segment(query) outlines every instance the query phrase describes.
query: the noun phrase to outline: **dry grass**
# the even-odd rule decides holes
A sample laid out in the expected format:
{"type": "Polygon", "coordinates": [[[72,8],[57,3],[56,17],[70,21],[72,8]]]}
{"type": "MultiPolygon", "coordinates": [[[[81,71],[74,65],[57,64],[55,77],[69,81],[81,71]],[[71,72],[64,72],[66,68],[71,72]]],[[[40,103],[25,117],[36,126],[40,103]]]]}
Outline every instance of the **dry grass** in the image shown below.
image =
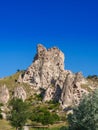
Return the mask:
{"type": "Polygon", "coordinates": [[[12,128],[9,122],[5,120],[0,120],[0,130],[14,130],[16,129],[12,128]]]}
{"type": "Polygon", "coordinates": [[[20,71],[16,73],[11,76],[10,76],[0,79],[0,87],[4,85],[5,84],[9,90],[10,94],[11,95],[15,87],[22,86],[27,93],[27,99],[29,95],[30,97],[31,88],[28,84],[24,83],[21,83],[21,84],[17,82],[17,81],[19,77],[19,75],[23,73],[23,71],[20,71]]]}
{"type": "Polygon", "coordinates": [[[82,88],[88,91],[88,92],[92,92],[92,90],[89,86],[89,85],[86,84],[82,84],[81,87],[82,88]]]}

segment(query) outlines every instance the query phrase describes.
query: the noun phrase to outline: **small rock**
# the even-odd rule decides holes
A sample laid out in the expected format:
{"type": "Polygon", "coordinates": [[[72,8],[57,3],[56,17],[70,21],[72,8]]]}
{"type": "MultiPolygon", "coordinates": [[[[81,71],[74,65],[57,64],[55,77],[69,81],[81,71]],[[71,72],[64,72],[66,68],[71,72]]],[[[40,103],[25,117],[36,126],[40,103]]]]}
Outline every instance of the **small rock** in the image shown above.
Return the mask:
{"type": "Polygon", "coordinates": [[[14,90],[13,98],[14,97],[15,99],[15,97],[23,100],[24,102],[26,99],[26,93],[24,89],[22,88],[24,87],[16,87],[14,90]]]}

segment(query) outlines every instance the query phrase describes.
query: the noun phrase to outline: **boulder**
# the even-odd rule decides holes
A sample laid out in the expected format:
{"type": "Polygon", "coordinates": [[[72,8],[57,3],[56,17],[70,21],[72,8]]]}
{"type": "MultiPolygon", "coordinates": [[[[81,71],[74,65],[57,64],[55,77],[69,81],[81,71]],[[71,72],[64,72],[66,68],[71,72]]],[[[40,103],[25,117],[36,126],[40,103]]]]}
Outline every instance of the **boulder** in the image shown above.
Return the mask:
{"type": "Polygon", "coordinates": [[[7,89],[6,85],[4,85],[0,87],[0,103],[5,104],[7,104],[9,100],[10,97],[8,87],[7,89]]]}
{"type": "Polygon", "coordinates": [[[24,102],[26,99],[26,93],[24,89],[22,88],[24,87],[16,87],[14,90],[13,97],[16,98],[22,99],[24,102]]]}

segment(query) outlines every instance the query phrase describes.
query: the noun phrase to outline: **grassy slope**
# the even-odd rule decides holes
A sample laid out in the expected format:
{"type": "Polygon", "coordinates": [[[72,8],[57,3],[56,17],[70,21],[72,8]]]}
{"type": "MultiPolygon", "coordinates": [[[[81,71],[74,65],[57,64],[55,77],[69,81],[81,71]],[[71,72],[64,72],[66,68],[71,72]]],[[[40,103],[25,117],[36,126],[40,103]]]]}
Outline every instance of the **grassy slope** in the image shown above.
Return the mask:
{"type": "MultiPolygon", "coordinates": [[[[5,84],[8,88],[10,92],[10,96],[14,88],[18,86],[22,86],[25,90],[27,92],[28,98],[30,95],[31,90],[29,85],[27,84],[22,83],[20,84],[16,82],[18,80],[19,76],[22,72],[20,72],[22,71],[18,72],[12,75],[13,76],[6,77],[2,79],[0,79],[0,87],[5,84]]],[[[12,128],[9,122],[5,120],[0,120],[0,130],[14,130],[16,129],[12,128]]],[[[61,127],[64,126],[64,123],[62,123],[58,124],[50,125],[49,129],[46,130],[57,130],[61,127]]],[[[40,104],[40,106],[42,106],[46,107],[44,106],[49,107],[49,106],[52,107],[53,106],[54,109],[55,107],[54,108],[53,104],[40,104]]],[[[30,128],[30,130],[36,130],[38,129],[30,128]]],[[[34,100],[39,100],[37,99],[36,99],[34,100]]]]}
{"type": "Polygon", "coordinates": [[[16,82],[18,78],[21,73],[22,72],[18,72],[16,73],[11,76],[0,79],[0,86],[4,85],[4,84],[10,89],[12,89],[18,85],[18,83],[16,82]]]}
{"type": "MultiPolygon", "coordinates": [[[[0,79],[0,87],[5,84],[8,88],[10,92],[11,95],[11,93],[15,87],[19,86],[23,86],[24,90],[25,89],[27,93],[27,95],[31,96],[30,95],[31,90],[30,92],[30,86],[27,84],[22,83],[20,84],[16,82],[19,76],[22,72],[17,72],[17,73],[11,76],[3,78],[4,79],[0,79]]],[[[0,120],[0,130],[14,130],[16,129],[12,128],[8,121],[2,120],[0,120]]],[[[62,124],[58,124],[50,125],[49,129],[46,130],[59,130],[59,128],[66,125],[65,123],[60,123],[62,124]]],[[[92,78],[88,79],[89,82],[93,82],[97,84],[98,86],[98,79],[96,80],[92,78]]],[[[81,86],[84,88],[85,87],[87,90],[88,86],[83,86],[81,86]]],[[[38,129],[34,129],[32,128],[29,130],[36,130],[38,129]]],[[[47,105],[46,103],[44,106],[47,105]]],[[[50,106],[52,105],[47,104],[50,106]]]]}
{"type": "Polygon", "coordinates": [[[8,121],[4,120],[0,120],[0,130],[14,130],[16,129],[12,128],[8,121]]]}
{"type": "Polygon", "coordinates": [[[30,96],[31,89],[29,85],[27,84],[21,83],[21,84],[17,82],[18,78],[20,77],[18,76],[24,72],[22,71],[20,71],[16,73],[11,76],[10,76],[0,79],[0,87],[4,85],[5,84],[9,90],[10,94],[12,94],[12,90],[13,91],[15,87],[22,86],[27,93],[27,97],[30,96]]]}
{"type": "MultiPolygon", "coordinates": [[[[0,120],[0,130],[15,130],[15,128],[11,127],[10,123],[8,121],[4,120],[0,120]]],[[[67,125],[65,123],[62,123],[58,124],[50,125],[49,128],[45,129],[44,130],[59,130],[61,127],[67,125]]],[[[30,130],[37,130],[37,127],[36,129],[34,128],[30,128],[30,130]]],[[[43,130],[43,129],[44,128],[40,128],[39,130],[43,130]]]]}

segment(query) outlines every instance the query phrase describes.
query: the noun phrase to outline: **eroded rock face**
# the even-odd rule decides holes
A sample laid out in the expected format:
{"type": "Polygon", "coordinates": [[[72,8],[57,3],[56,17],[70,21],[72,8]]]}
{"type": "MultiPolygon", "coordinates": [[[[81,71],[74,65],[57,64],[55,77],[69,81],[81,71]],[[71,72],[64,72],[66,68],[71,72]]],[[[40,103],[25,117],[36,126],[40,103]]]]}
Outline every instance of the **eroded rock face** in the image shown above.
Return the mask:
{"type": "Polygon", "coordinates": [[[22,88],[24,87],[16,87],[14,90],[13,97],[16,98],[22,99],[24,102],[26,99],[26,93],[24,89],[22,88]]]}
{"type": "Polygon", "coordinates": [[[64,54],[58,48],[54,47],[50,49],[47,50],[43,45],[39,44],[37,49],[37,53],[32,64],[31,65],[26,71],[25,74],[19,77],[19,82],[22,82],[27,83],[33,86],[33,88],[39,91],[40,88],[44,88],[45,90],[43,101],[47,101],[54,100],[60,102],[63,108],[74,105],[74,104],[78,104],[80,99],[81,98],[83,93],[88,93],[87,90],[81,87],[82,84],[87,84],[81,73],[79,73],[75,74],[70,71],[66,70],[64,70],[64,54]]]}
{"type": "Polygon", "coordinates": [[[61,103],[63,108],[75,105],[78,105],[81,98],[83,94],[88,94],[88,91],[82,88],[81,87],[82,84],[86,84],[86,81],[83,77],[81,73],[75,73],[77,74],[70,73],[68,74],[67,75],[65,81],[63,85],[63,88],[61,94],[62,92],[60,102],[61,103]]]}
{"type": "Polygon", "coordinates": [[[39,89],[40,87],[43,88],[47,88],[52,84],[50,83],[54,80],[55,82],[59,77],[61,72],[64,71],[64,55],[59,49],[55,47],[47,50],[47,49],[40,44],[39,43],[37,51],[37,55],[35,56],[34,61],[30,67],[29,67],[25,73],[24,77],[23,78],[23,82],[28,83],[31,85],[32,85],[36,88],[34,89],[39,89]]]}
{"type": "Polygon", "coordinates": [[[3,106],[1,106],[1,112],[2,118],[6,120],[7,118],[7,113],[9,112],[9,108],[5,105],[3,106]]]}
{"type": "Polygon", "coordinates": [[[6,86],[6,85],[2,86],[0,88],[0,103],[6,104],[8,101],[10,97],[9,95],[9,91],[7,87],[6,86]]]}
{"type": "Polygon", "coordinates": [[[74,75],[73,75],[69,73],[70,74],[67,74],[65,81],[63,85],[62,93],[61,96],[61,100],[60,100],[63,107],[71,106],[73,103],[73,99],[74,101],[73,96],[73,85],[74,79],[74,75]]]}

